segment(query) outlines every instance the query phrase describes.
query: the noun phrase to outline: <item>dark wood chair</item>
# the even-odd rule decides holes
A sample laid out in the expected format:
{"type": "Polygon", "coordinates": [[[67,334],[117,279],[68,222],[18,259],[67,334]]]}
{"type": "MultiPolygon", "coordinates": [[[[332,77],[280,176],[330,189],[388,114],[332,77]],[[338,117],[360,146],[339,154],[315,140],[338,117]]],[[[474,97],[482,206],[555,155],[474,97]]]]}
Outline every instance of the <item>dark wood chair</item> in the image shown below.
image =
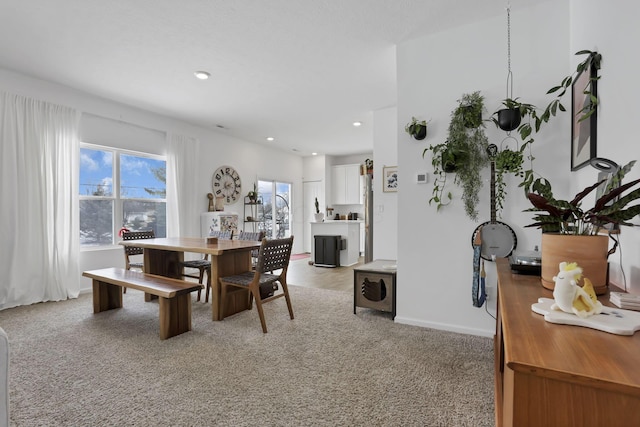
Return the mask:
{"type": "MultiPolygon", "coordinates": [[[[205,271],[207,274],[207,280],[205,294],[205,302],[208,302],[208,300],[210,289],[210,284],[211,262],[207,253],[201,259],[185,261],[182,264],[183,268],[198,269],[198,274],[187,273],[183,272],[183,277],[188,277],[198,279],[199,284],[203,284],[205,271]]],[[[229,230],[225,231],[211,231],[208,237],[216,237],[220,239],[232,240],[233,236],[233,230],[229,230]]],[[[197,301],[200,301],[201,296],[201,292],[199,289],[197,296],[197,301]]]]}
{"type": "MultiPolygon", "coordinates": [[[[125,267],[128,271],[132,269],[137,270],[144,271],[144,266],[143,262],[132,262],[131,257],[137,255],[142,255],[144,251],[143,248],[139,247],[124,246],[125,262],[125,267]]],[[[154,230],[145,230],[141,231],[122,231],[122,240],[134,240],[155,238],[154,230]]],[[[126,287],[123,288],[123,293],[126,293],[126,287]]]]}
{"type": "MultiPolygon", "coordinates": [[[[262,304],[284,297],[289,311],[290,318],[294,319],[286,278],[293,242],[293,236],[282,239],[270,239],[263,238],[258,255],[258,259],[255,269],[231,276],[219,278],[221,289],[221,301],[225,304],[228,287],[236,287],[250,290],[250,299],[255,300],[257,309],[259,315],[263,333],[267,333],[267,329],[262,304]],[[269,288],[274,289],[278,282],[282,287],[282,292],[269,295],[269,288]]],[[[225,308],[222,307],[222,318],[224,318],[225,308]]]]}

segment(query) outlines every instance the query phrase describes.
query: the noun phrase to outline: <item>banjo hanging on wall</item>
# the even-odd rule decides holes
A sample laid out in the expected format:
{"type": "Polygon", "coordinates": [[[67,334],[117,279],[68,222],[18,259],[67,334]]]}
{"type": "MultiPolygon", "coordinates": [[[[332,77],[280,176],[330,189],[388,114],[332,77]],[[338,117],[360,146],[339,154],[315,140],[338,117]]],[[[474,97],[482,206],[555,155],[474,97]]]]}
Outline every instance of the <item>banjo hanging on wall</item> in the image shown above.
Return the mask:
{"type": "Polygon", "coordinates": [[[491,144],[486,148],[491,161],[491,186],[490,190],[491,200],[491,220],[480,225],[476,228],[472,236],[471,241],[472,247],[476,247],[479,240],[481,240],[480,249],[480,255],[484,260],[493,261],[497,258],[504,258],[509,256],[517,246],[517,239],[515,233],[511,227],[505,223],[496,220],[495,183],[495,158],[497,154],[498,148],[495,144],[491,144]]]}

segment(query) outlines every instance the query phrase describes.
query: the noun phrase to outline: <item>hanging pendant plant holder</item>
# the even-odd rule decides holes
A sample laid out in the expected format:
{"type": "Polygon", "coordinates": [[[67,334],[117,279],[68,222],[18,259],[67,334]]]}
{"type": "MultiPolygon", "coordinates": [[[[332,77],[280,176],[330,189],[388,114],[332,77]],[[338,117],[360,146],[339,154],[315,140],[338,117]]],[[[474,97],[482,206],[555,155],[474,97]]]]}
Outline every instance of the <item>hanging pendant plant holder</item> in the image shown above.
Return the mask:
{"type": "Polygon", "coordinates": [[[521,117],[520,112],[518,108],[506,108],[498,111],[498,124],[499,128],[505,131],[509,132],[513,130],[517,129],[521,122],[521,117]]]}
{"type": "Polygon", "coordinates": [[[505,101],[505,106],[508,107],[498,111],[498,118],[497,123],[499,128],[507,132],[517,129],[521,122],[521,116],[520,111],[516,106],[512,107],[508,104],[516,102],[512,99],[513,87],[513,75],[511,69],[511,60],[510,49],[511,45],[510,36],[510,9],[508,6],[507,11],[507,23],[508,29],[507,33],[508,49],[508,64],[507,87],[507,97],[505,101]]]}

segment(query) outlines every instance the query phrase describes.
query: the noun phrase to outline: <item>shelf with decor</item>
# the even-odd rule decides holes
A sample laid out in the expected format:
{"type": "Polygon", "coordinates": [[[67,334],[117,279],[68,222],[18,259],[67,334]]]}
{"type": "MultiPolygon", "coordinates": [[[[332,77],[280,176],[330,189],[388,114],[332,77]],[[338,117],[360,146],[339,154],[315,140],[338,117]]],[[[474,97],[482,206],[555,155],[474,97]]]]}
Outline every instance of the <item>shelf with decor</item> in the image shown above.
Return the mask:
{"type": "Polygon", "coordinates": [[[259,225],[264,222],[264,206],[262,198],[258,196],[253,198],[246,196],[244,198],[244,231],[250,231],[255,232],[265,228],[259,225]]]}

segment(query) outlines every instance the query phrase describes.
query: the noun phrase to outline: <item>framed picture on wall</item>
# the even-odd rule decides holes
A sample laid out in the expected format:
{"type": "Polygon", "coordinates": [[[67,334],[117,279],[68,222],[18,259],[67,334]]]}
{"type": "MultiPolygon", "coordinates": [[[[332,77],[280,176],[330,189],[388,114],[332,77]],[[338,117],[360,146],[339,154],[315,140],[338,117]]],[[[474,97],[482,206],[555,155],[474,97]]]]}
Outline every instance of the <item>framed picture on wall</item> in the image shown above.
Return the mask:
{"type": "Polygon", "coordinates": [[[592,158],[596,157],[597,114],[597,110],[588,118],[581,120],[589,110],[588,108],[591,102],[590,96],[584,93],[591,80],[591,85],[590,89],[593,96],[597,96],[597,70],[593,65],[590,69],[582,72],[577,76],[572,85],[572,128],[571,151],[571,170],[574,171],[586,166],[592,158]]]}
{"type": "Polygon", "coordinates": [[[398,170],[397,166],[383,166],[383,192],[397,192],[398,184],[398,170]]]}

